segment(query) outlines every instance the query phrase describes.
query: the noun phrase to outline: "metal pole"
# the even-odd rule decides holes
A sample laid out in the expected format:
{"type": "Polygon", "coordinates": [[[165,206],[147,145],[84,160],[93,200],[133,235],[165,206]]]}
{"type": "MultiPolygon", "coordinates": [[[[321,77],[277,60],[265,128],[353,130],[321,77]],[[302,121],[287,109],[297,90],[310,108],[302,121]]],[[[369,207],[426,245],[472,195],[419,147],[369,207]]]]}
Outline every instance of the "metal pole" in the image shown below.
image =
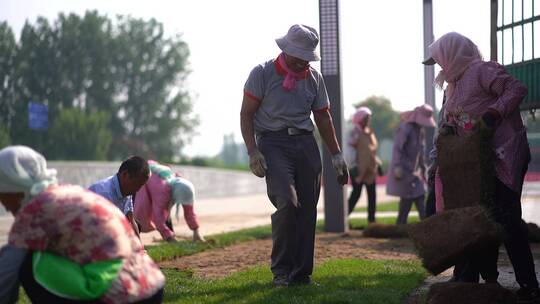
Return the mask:
{"type": "MultiPolygon", "coordinates": [[[[338,141],[342,147],[342,128],[343,116],[341,94],[340,67],[339,28],[339,5],[338,0],[320,0],[319,3],[321,42],[321,70],[326,86],[331,104],[331,112],[338,141]]],[[[332,166],[331,157],[326,149],[323,149],[323,175],[324,195],[325,231],[332,232],[346,232],[348,229],[348,221],[347,223],[348,209],[344,197],[344,187],[338,184],[336,173],[332,166]]]]}
{"type": "MultiPolygon", "coordinates": [[[[424,58],[429,57],[428,46],[434,41],[433,30],[432,0],[423,0],[423,21],[424,29],[423,27],[424,49],[424,58]]],[[[436,110],[435,98],[434,75],[434,65],[424,65],[424,93],[425,103],[433,107],[435,116],[436,110]]],[[[431,150],[433,146],[434,128],[426,128],[426,154],[425,160],[429,161],[428,154],[431,150]]]]}
{"type": "Polygon", "coordinates": [[[498,59],[498,52],[497,29],[498,7],[498,0],[491,0],[491,6],[490,4],[491,9],[490,34],[490,60],[495,61],[499,60],[498,59]]]}

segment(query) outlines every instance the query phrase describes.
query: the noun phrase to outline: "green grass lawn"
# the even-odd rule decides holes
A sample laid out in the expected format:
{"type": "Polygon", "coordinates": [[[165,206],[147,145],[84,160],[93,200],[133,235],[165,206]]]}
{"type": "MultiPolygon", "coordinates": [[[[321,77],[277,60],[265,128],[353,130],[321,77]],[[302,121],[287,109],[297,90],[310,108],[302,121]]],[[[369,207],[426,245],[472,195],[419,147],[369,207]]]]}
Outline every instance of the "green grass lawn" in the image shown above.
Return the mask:
{"type": "MultiPolygon", "coordinates": [[[[190,272],[167,269],[163,270],[167,278],[166,293],[166,302],[171,303],[368,303],[400,303],[405,296],[426,277],[426,272],[418,262],[362,260],[335,260],[316,267],[313,279],[322,285],[318,288],[309,286],[284,288],[272,288],[270,284],[272,276],[268,267],[259,267],[240,272],[220,280],[205,280],[192,278],[190,272]]],[[[208,236],[210,242],[206,243],[195,242],[186,240],[175,243],[163,243],[146,247],[149,254],[156,262],[193,254],[214,248],[219,248],[242,242],[271,237],[271,226],[267,225],[232,232],[208,236]]],[[[350,223],[353,229],[361,229],[367,226],[367,219],[351,219],[350,223]]],[[[376,218],[378,223],[393,224],[397,221],[395,217],[376,218]]],[[[21,288],[19,303],[30,303],[21,288]]],[[[324,221],[320,219],[317,223],[317,232],[324,232],[324,221]]],[[[409,217],[409,223],[418,222],[418,217],[409,217]]]]}
{"type": "Polygon", "coordinates": [[[188,273],[169,269],[164,270],[167,277],[167,283],[165,291],[165,303],[366,303],[402,303],[407,294],[428,275],[418,262],[386,260],[364,260],[353,259],[349,260],[332,260],[316,267],[313,276],[314,281],[321,286],[271,287],[272,275],[268,267],[257,267],[236,273],[225,278],[216,280],[206,280],[194,278],[188,273]]]}
{"type": "MultiPolygon", "coordinates": [[[[397,212],[399,208],[399,202],[397,201],[390,201],[392,202],[384,203],[377,203],[376,206],[376,211],[379,212],[389,211],[393,211],[397,212]]],[[[359,207],[354,209],[354,212],[367,212],[367,206],[365,207],[359,207]]],[[[416,210],[413,203],[413,208],[412,206],[411,210],[416,210]]]]}
{"type": "MultiPolygon", "coordinates": [[[[332,260],[316,267],[312,279],[321,286],[271,287],[272,274],[267,266],[256,267],[236,273],[222,279],[208,280],[193,277],[190,272],[171,269],[162,269],[167,278],[164,303],[300,303],[361,303],[365,304],[378,303],[390,304],[395,303],[402,303],[405,297],[426,278],[427,274],[419,262],[390,260],[370,260],[349,259],[345,260],[332,260]]],[[[18,303],[30,303],[21,288],[21,296],[18,303]]]]}
{"type": "MultiPolygon", "coordinates": [[[[376,212],[380,212],[391,211],[397,212],[399,209],[399,201],[391,201],[393,202],[384,203],[380,203],[376,205],[376,212]]],[[[354,209],[354,212],[367,212],[367,207],[360,207],[354,209]]],[[[417,211],[417,210],[414,204],[413,204],[411,208],[411,211],[417,211]]]]}

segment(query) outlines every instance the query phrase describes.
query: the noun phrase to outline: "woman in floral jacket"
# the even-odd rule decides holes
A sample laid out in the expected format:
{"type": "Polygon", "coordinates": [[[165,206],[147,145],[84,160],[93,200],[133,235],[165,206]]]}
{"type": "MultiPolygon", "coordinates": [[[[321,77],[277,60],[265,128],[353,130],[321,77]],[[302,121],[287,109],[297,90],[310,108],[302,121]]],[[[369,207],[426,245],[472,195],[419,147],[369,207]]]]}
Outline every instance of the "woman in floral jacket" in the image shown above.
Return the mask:
{"type": "Polygon", "coordinates": [[[57,185],[55,170],[47,168],[44,157],[32,149],[22,146],[12,146],[0,150],[0,200],[6,209],[16,217],[9,234],[8,244],[0,250],[0,303],[14,303],[17,299],[18,287],[21,283],[31,302],[48,303],[161,303],[165,279],[158,267],[144,251],[142,245],[122,212],[106,199],[79,186],[67,185],[57,185]]]}

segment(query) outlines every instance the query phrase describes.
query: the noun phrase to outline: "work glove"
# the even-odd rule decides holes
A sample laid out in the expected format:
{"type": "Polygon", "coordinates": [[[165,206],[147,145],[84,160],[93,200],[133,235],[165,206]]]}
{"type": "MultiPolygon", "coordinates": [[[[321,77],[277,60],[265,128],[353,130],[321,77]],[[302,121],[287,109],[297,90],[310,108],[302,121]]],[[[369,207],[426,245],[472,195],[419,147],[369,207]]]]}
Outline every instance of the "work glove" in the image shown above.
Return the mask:
{"type": "Polygon", "coordinates": [[[499,117],[498,113],[493,110],[489,110],[484,113],[481,117],[476,126],[477,130],[484,139],[485,140],[491,140],[495,131],[495,127],[499,117]]]}
{"type": "Polygon", "coordinates": [[[484,113],[478,123],[478,130],[483,133],[488,135],[492,135],[494,132],[496,124],[500,117],[499,117],[498,113],[493,110],[489,110],[484,113]]]}
{"type": "Polygon", "coordinates": [[[332,164],[337,173],[337,180],[339,184],[344,185],[348,183],[349,175],[346,163],[344,160],[341,152],[338,152],[332,156],[332,164]]]}
{"type": "Polygon", "coordinates": [[[382,177],[383,175],[384,177],[384,170],[383,172],[382,162],[378,156],[376,156],[377,170],[377,174],[382,177]]]}
{"type": "Polygon", "coordinates": [[[490,111],[486,111],[482,116],[480,121],[481,125],[479,126],[484,127],[489,129],[493,129],[498,119],[497,115],[494,112],[490,111]]]}
{"type": "Polygon", "coordinates": [[[257,149],[255,149],[249,156],[249,165],[251,170],[253,174],[259,177],[264,177],[267,169],[267,166],[265,158],[261,152],[257,149]]]}
{"type": "Polygon", "coordinates": [[[438,135],[441,136],[452,135],[456,134],[455,127],[449,124],[445,123],[444,123],[439,127],[438,131],[438,135]]]}
{"type": "Polygon", "coordinates": [[[396,166],[393,171],[394,175],[394,177],[398,180],[400,180],[403,176],[403,171],[401,167],[397,166],[396,166]]]}

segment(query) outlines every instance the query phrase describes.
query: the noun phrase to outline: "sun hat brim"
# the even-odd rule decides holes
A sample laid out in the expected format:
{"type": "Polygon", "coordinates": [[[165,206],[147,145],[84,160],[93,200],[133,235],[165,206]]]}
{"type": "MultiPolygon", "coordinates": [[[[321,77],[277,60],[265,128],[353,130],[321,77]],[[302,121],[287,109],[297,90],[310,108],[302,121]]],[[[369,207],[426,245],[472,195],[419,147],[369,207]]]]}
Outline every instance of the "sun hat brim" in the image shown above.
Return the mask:
{"type": "Polygon", "coordinates": [[[425,59],[422,63],[422,64],[427,65],[433,65],[437,62],[432,58],[434,57],[429,57],[431,58],[425,59]]]}
{"type": "Polygon", "coordinates": [[[275,39],[278,46],[283,52],[291,56],[293,56],[309,62],[314,61],[320,61],[320,56],[316,50],[308,50],[297,47],[288,42],[285,36],[280,38],[275,39]]]}

